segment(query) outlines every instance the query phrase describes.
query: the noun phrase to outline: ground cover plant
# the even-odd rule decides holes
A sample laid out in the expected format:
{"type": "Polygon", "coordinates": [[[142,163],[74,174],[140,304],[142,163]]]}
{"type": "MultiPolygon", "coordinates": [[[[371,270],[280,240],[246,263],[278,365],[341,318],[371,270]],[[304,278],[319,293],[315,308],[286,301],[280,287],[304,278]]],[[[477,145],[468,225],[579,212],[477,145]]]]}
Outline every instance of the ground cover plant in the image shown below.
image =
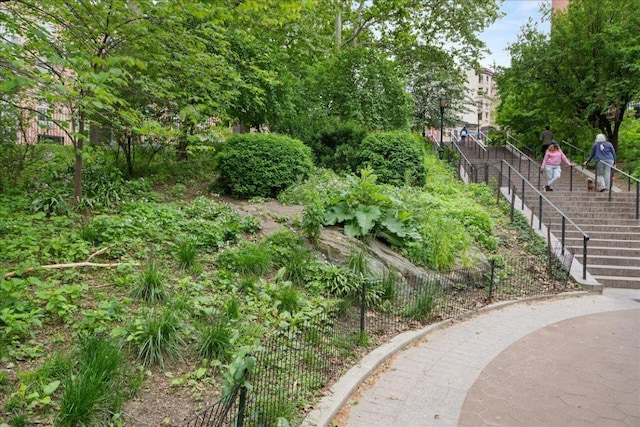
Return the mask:
{"type": "MultiPolygon", "coordinates": [[[[241,203],[209,193],[205,161],[193,160],[199,166],[168,182],[166,174],[131,180],[117,179],[92,193],[94,203],[76,208],[63,196],[67,209],[42,209],[40,202],[50,191],[65,191],[68,181],[61,179],[69,170],[63,165],[39,180],[43,185],[0,195],[0,423],[12,425],[179,425],[192,414],[217,400],[232,385],[238,369],[246,369],[244,356],[259,347],[266,337],[301,333],[307,326],[322,327],[317,315],[346,307],[368,273],[360,252],[354,252],[344,266],[328,264],[318,257],[307,238],[329,225],[328,214],[338,207],[365,205],[378,208],[382,214],[375,219],[357,214],[349,217],[360,229],[359,237],[383,237],[417,264],[443,272],[471,260],[464,252],[474,244],[490,252],[501,246],[493,231],[506,217],[487,187],[452,182],[452,171],[431,155],[425,157],[427,184],[422,188],[376,183],[374,169],[346,178],[325,170],[313,170],[310,179],[300,181],[280,194],[281,202],[303,204],[300,217],[289,213],[288,208],[255,216],[241,214],[241,203]]],[[[343,363],[350,363],[382,338],[337,336],[343,363]]],[[[296,419],[320,385],[309,377],[294,406],[284,404],[276,411],[287,419],[296,419]]],[[[367,306],[382,306],[395,295],[390,277],[366,292],[367,306]]],[[[428,293],[407,309],[405,315],[419,322],[427,318],[434,296],[428,293]]],[[[105,162],[94,166],[104,176],[119,176],[105,162]]],[[[252,206],[266,206],[264,199],[255,199],[252,206]]],[[[277,362],[279,345],[269,359],[277,362]]],[[[166,158],[167,169],[174,163],[166,158]]]]}

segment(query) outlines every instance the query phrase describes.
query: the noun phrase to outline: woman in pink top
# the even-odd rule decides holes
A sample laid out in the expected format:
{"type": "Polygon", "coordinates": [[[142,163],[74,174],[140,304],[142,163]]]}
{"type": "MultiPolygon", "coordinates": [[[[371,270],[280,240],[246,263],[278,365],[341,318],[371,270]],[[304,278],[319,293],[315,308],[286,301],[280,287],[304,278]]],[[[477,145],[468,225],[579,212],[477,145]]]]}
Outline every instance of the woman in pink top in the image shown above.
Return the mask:
{"type": "Polygon", "coordinates": [[[554,140],[545,153],[541,167],[541,173],[546,171],[547,185],[544,186],[545,191],[553,191],[553,184],[561,177],[561,164],[564,164],[574,166],[567,158],[560,148],[558,142],[554,140]]]}

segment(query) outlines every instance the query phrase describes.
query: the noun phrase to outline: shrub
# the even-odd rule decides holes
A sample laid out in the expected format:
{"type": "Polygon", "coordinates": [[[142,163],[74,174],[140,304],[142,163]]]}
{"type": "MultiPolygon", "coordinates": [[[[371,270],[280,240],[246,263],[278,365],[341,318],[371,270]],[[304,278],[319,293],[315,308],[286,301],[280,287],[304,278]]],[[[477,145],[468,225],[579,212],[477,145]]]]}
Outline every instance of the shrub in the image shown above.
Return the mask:
{"type": "MultiPolygon", "coordinates": [[[[405,132],[386,132],[388,133],[371,134],[364,139],[351,164],[359,169],[368,164],[373,169],[378,178],[379,182],[399,186],[405,185],[407,176],[410,176],[410,184],[421,187],[425,182],[424,149],[421,140],[415,135],[405,132]]],[[[357,172],[353,168],[351,172],[357,172]]]]}
{"type": "Polygon", "coordinates": [[[243,134],[232,136],[225,144],[219,154],[215,157],[216,169],[219,175],[215,185],[223,192],[239,197],[275,197],[278,193],[296,182],[298,178],[306,178],[313,165],[311,158],[311,150],[300,141],[281,135],[259,134],[243,134]]]}
{"type": "Polygon", "coordinates": [[[367,135],[365,130],[356,124],[350,123],[329,121],[313,138],[308,144],[312,149],[316,166],[332,169],[337,172],[353,170],[353,166],[348,163],[349,159],[353,158],[353,154],[359,147],[363,140],[367,135]]]}

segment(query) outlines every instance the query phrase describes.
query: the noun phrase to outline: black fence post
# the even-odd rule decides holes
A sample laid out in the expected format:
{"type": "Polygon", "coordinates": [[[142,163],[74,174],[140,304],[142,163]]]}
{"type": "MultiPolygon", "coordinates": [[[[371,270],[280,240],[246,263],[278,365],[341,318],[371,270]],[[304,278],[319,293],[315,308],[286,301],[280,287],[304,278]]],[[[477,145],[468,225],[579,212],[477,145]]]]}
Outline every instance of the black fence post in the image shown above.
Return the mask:
{"type": "Polygon", "coordinates": [[[493,301],[492,300],[493,291],[494,287],[495,269],[495,260],[491,259],[490,263],[491,267],[490,279],[489,290],[489,302],[493,301]]]}
{"type": "Polygon", "coordinates": [[[367,280],[363,280],[362,283],[361,287],[360,310],[360,332],[362,335],[365,331],[365,321],[366,299],[366,286],[367,280]]]}
{"type": "Polygon", "coordinates": [[[511,195],[511,206],[510,219],[512,223],[514,219],[515,201],[515,185],[514,188],[511,189],[512,194],[511,195]]]}
{"type": "Polygon", "coordinates": [[[244,419],[246,406],[247,394],[247,389],[243,384],[240,388],[240,392],[236,424],[237,427],[244,427],[244,419]]]}
{"type": "Polygon", "coordinates": [[[541,194],[539,197],[539,210],[538,214],[539,218],[538,225],[539,230],[541,230],[542,226],[542,217],[543,203],[543,199],[541,194]]]}

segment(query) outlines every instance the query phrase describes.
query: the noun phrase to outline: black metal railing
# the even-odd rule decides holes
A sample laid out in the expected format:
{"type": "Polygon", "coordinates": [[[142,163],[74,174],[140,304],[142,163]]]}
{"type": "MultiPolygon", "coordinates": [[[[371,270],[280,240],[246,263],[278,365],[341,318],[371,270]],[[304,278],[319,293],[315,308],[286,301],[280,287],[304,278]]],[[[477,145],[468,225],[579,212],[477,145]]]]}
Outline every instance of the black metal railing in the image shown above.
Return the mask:
{"type": "Polygon", "coordinates": [[[308,407],[322,395],[322,391],[337,380],[367,352],[402,332],[436,322],[465,315],[493,302],[553,295],[573,289],[569,282],[570,254],[548,254],[496,257],[476,267],[457,269],[447,272],[431,272],[418,276],[362,281],[360,288],[345,296],[341,303],[334,308],[319,311],[316,318],[305,321],[304,326],[284,328],[261,340],[260,350],[253,354],[256,368],[241,382],[247,381],[249,387],[237,386],[233,393],[204,410],[186,423],[183,427],[224,426],[240,426],[253,427],[278,425],[279,419],[285,419],[292,425],[302,425],[308,407]]]}
{"type": "Polygon", "coordinates": [[[566,146],[570,148],[567,150],[562,150],[570,157],[575,159],[575,158],[579,157],[580,159],[580,163],[584,162],[587,159],[588,155],[587,151],[584,150],[572,144],[565,140],[562,140],[561,142],[563,146],[566,146]]]}
{"type": "MultiPolygon", "coordinates": [[[[503,161],[502,168],[500,173],[503,175],[502,169],[506,168],[508,172],[506,178],[506,186],[512,198],[511,202],[512,206],[512,210],[511,215],[513,216],[515,201],[515,197],[518,193],[516,184],[520,184],[520,189],[519,196],[521,200],[521,209],[525,209],[525,202],[528,196],[527,192],[533,192],[533,198],[537,198],[537,205],[538,229],[542,229],[543,218],[549,217],[554,214],[561,219],[561,236],[560,240],[562,254],[565,250],[566,230],[567,224],[571,225],[582,237],[583,241],[582,270],[582,279],[586,279],[587,269],[587,253],[589,237],[588,234],[542,193],[537,187],[532,184],[518,171],[507,161],[503,161]]],[[[533,206],[531,209],[532,214],[536,211],[533,206]]],[[[501,178],[500,182],[505,182],[501,178]]]]}
{"type": "MultiPolygon", "coordinates": [[[[615,173],[625,178],[627,185],[627,192],[631,192],[634,185],[635,187],[635,219],[640,219],[640,180],[614,166],[606,164],[604,167],[607,167],[611,169],[610,176],[612,182],[605,185],[605,188],[608,188],[608,200],[611,201],[614,193],[613,190],[615,184],[613,184],[615,173]]],[[[598,181],[598,166],[596,163],[595,174],[595,183],[599,182],[598,181]]],[[[619,185],[616,187],[621,188],[621,186],[619,185]]]]}

